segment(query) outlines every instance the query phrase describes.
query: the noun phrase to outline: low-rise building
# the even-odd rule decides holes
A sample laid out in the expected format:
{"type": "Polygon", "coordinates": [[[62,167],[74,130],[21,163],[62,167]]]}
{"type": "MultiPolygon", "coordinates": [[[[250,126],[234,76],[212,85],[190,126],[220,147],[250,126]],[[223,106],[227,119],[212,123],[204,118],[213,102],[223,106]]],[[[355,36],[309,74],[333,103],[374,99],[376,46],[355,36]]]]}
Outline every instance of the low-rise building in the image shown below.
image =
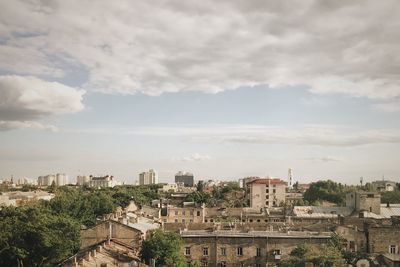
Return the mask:
{"type": "Polygon", "coordinates": [[[346,195],[346,207],[354,208],[353,209],[358,212],[361,211],[366,211],[371,212],[375,214],[380,215],[381,202],[381,198],[380,194],[372,192],[351,192],[346,195]]]}
{"type": "Polygon", "coordinates": [[[16,191],[12,191],[10,192],[3,192],[0,196],[0,206],[20,206],[25,204],[30,201],[39,200],[44,200],[48,201],[52,199],[55,195],[54,194],[43,191],[32,191],[26,192],[16,191]]]}
{"type": "Polygon", "coordinates": [[[225,267],[254,266],[258,267],[265,266],[279,262],[282,259],[288,257],[289,253],[299,244],[307,243],[313,246],[320,246],[327,243],[331,238],[331,233],[305,232],[287,232],[255,231],[241,232],[235,231],[181,231],[180,234],[184,242],[181,253],[185,258],[188,266],[196,262],[203,266],[221,266],[225,267]]]}
{"type": "Polygon", "coordinates": [[[371,183],[371,187],[372,191],[379,192],[381,192],[394,191],[396,187],[396,182],[383,180],[378,180],[380,181],[375,181],[371,183]]]}
{"type": "Polygon", "coordinates": [[[160,213],[160,217],[163,223],[204,223],[205,215],[205,206],[203,205],[199,207],[198,206],[184,207],[179,207],[167,205],[166,207],[161,208],[160,213]]]}
{"type": "Polygon", "coordinates": [[[98,188],[105,187],[113,187],[119,184],[118,183],[118,182],[114,180],[114,177],[109,175],[97,177],[95,177],[91,175],[90,178],[89,186],[92,187],[98,188]]]}

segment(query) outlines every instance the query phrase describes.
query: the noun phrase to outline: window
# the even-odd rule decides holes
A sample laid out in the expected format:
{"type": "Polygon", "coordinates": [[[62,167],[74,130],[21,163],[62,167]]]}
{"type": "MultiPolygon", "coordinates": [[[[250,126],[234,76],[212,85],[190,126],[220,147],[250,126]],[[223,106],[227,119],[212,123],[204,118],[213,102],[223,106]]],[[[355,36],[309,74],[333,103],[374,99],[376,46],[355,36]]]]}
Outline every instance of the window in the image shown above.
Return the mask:
{"type": "Polygon", "coordinates": [[[200,216],[200,211],[197,211],[197,216],[200,216]]]}
{"type": "Polygon", "coordinates": [[[220,250],[221,257],[222,256],[226,256],[226,248],[225,247],[221,247],[220,250]]]}
{"type": "Polygon", "coordinates": [[[237,250],[237,254],[238,256],[242,256],[243,254],[243,248],[242,247],[238,247],[237,250]]]}
{"type": "Polygon", "coordinates": [[[273,189],[273,193],[276,193],[276,189],[273,189]]]}
{"type": "Polygon", "coordinates": [[[257,267],[261,267],[261,264],[260,263],[256,263],[255,267],[256,266],[257,267]]]}
{"type": "Polygon", "coordinates": [[[205,267],[208,266],[208,262],[203,260],[202,262],[201,260],[201,266],[205,267]]]}
{"type": "Polygon", "coordinates": [[[269,206],[269,201],[266,201],[266,205],[269,206]]]}
{"type": "Polygon", "coordinates": [[[190,255],[190,247],[185,247],[185,254],[183,255],[187,255],[185,256],[190,255]]]}
{"type": "Polygon", "coordinates": [[[187,267],[191,267],[192,265],[191,261],[188,261],[187,263],[187,267]]]}
{"type": "Polygon", "coordinates": [[[390,245],[389,248],[389,253],[392,254],[396,254],[396,245],[390,245]]]}
{"type": "Polygon", "coordinates": [[[193,223],[193,219],[190,219],[190,223],[193,223]]]}
{"type": "Polygon", "coordinates": [[[179,222],[178,221],[178,219],[175,219],[175,223],[179,222]]]}
{"type": "Polygon", "coordinates": [[[261,250],[258,246],[256,249],[256,256],[261,256],[261,250]]]}
{"type": "Polygon", "coordinates": [[[182,211],[182,215],[184,215],[185,217],[186,212],[184,211],[182,211]]]}
{"type": "Polygon", "coordinates": [[[203,247],[203,256],[208,256],[208,247],[203,247]]]}
{"type": "Polygon", "coordinates": [[[219,267],[226,267],[226,263],[227,262],[223,261],[219,263],[218,266],[219,267]]]}
{"type": "Polygon", "coordinates": [[[182,223],[185,223],[185,219],[182,219],[182,223]]]}
{"type": "Polygon", "coordinates": [[[194,211],[192,209],[190,212],[190,215],[193,215],[194,213],[194,211]]]}
{"type": "Polygon", "coordinates": [[[281,251],[279,250],[274,250],[273,253],[273,255],[281,255],[281,251]]]}
{"type": "Polygon", "coordinates": [[[175,211],[175,215],[178,215],[178,211],[175,211]]]}
{"type": "Polygon", "coordinates": [[[266,189],[266,193],[269,194],[269,189],[266,189]]]}

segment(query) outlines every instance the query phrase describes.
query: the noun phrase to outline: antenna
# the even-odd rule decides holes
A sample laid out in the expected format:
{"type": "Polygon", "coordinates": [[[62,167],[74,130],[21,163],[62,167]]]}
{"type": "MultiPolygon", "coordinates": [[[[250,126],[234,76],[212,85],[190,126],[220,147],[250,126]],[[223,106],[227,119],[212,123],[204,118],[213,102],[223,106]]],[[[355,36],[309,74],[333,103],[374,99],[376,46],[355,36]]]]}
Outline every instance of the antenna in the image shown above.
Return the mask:
{"type": "Polygon", "coordinates": [[[290,167],[288,170],[288,180],[289,188],[292,188],[292,170],[290,167]]]}
{"type": "Polygon", "coordinates": [[[360,184],[362,188],[363,185],[363,177],[360,177],[360,184]]]}

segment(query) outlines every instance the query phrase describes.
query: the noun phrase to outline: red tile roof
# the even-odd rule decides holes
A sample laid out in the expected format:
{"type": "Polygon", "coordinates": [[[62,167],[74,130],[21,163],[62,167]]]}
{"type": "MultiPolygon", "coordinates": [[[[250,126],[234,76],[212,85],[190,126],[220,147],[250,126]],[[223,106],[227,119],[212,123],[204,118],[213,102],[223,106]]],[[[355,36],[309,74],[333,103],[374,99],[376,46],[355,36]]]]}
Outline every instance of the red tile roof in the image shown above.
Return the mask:
{"type": "Polygon", "coordinates": [[[283,180],[276,178],[272,178],[274,179],[256,179],[247,183],[248,184],[262,184],[279,185],[284,185],[286,184],[283,180]]]}

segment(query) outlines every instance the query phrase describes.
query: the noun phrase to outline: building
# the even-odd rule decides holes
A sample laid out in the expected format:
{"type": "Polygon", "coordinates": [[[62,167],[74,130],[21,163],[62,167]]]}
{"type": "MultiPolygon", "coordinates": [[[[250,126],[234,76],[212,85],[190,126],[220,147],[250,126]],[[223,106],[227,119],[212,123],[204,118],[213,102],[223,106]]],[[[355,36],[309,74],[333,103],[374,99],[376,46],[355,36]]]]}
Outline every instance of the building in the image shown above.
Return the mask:
{"type": "Polygon", "coordinates": [[[37,190],[39,191],[33,191],[23,192],[19,191],[3,192],[0,196],[0,206],[20,206],[25,204],[30,201],[40,200],[44,200],[48,201],[52,199],[55,195],[54,194],[43,191],[37,190]]]}
{"type": "Polygon", "coordinates": [[[198,207],[194,206],[190,207],[183,207],[169,206],[169,205],[160,209],[160,217],[163,223],[204,223],[205,213],[205,206],[198,207]]]}
{"type": "Polygon", "coordinates": [[[86,175],[79,175],[81,176],[77,176],[76,183],[77,185],[82,186],[86,185],[88,186],[91,180],[91,177],[86,175]]]}
{"type": "Polygon", "coordinates": [[[158,176],[155,170],[151,169],[149,171],[140,173],[139,176],[139,185],[144,185],[157,184],[158,182],[158,176]]]}
{"type": "Polygon", "coordinates": [[[396,182],[390,181],[381,180],[379,181],[375,181],[371,183],[372,191],[377,192],[383,192],[390,191],[394,191],[396,187],[396,182]]]}
{"type": "Polygon", "coordinates": [[[363,211],[365,211],[370,212],[379,215],[381,214],[381,198],[380,194],[372,192],[351,192],[346,195],[346,207],[354,208],[353,209],[358,212],[363,211]]]}
{"type": "Polygon", "coordinates": [[[275,207],[279,206],[285,203],[286,193],[286,188],[287,186],[285,182],[280,179],[273,178],[268,178],[264,179],[256,179],[251,181],[247,183],[246,195],[250,202],[250,207],[256,209],[268,208],[275,207]]]}
{"type": "Polygon", "coordinates": [[[179,171],[175,176],[175,183],[183,183],[185,187],[193,187],[194,185],[194,178],[193,174],[188,172],[184,173],[181,171],[179,171]]]}
{"type": "Polygon", "coordinates": [[[109,175],[97,177],[90,175],[90,179],[89,186],[92,187],[98,188],[105,187],[113,187],[119,184],[114,180],[114,177],[109,175]]]}
{"type": "Polygon", "coordinates": [[[38,179],[38,185],[41,186],[50,186],[54,183],[57,186],[61,186],[65,185],[69,183],[68,175],[59,173],[57,174],[51,174],[44,176],[39,176],[38,179]]]}
{"type": "Polygon", "coordinates": [[[298,244],[307,243],[313,246],[321,246],[327,243],[331,238],[331,233],[303,232],[295,232],[297,231],[285,232],[257,231],[240,232],[238,231],[191,231],[188,230],[179,232],[184,242],[181,253],[185,257],[188,267],[197,262],[202,266],[236,267],[241,266],[254,266],[258,267],[265,266],[276,266],[275,264],[279,262],[281,258],[288,257],[289,254],[298,244]]]}

